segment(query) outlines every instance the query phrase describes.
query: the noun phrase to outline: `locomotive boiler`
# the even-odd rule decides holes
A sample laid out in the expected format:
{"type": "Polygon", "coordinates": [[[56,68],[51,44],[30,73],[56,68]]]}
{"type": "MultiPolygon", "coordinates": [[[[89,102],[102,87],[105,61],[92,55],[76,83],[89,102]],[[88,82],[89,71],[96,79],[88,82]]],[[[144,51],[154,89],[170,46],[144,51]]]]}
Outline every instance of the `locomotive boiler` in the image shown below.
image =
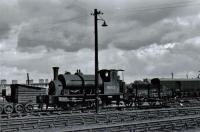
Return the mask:
{"type": "MultiPolygon", "coordinates": [[[[49,84],[48,95],[38,96],[37,99],[39,104],[45,104],[48,106],[52,106],[65,109],[77,108],[90,107],[94,107],[95,105],[96,94],[95,83],[95,77],[94,75],[84,74],[79,70],[74,74],[67,72],[63,74],[58,75],[58,72],[59,68],[57,67],[53,67],[54,79],[49,84]]],[[[98,72],[99,78],[99,100],[100,104],[104,105],[104,104],[108,105],[114,102],[118,105],[121,100],[123,100],[123,96],[125,85],[124,81],[120,79],[118,72],[122,70],[118,70],[110,69],[112,70],[103,69],[98,72]]]]}

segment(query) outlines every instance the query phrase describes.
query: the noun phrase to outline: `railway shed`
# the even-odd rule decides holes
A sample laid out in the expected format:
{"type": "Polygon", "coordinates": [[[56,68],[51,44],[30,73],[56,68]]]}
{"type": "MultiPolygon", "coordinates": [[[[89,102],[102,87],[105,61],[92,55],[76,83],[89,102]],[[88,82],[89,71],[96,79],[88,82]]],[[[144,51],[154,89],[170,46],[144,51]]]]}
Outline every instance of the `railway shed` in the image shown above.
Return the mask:
{"type": "Polygon", "coordinates": [[[25,103],[32,102],[30,103],[36,104],[36,97],[39,95],[45,95],[47,90],[46,88],[38,87],[31,86],[27,85],[18,84],[14,84],[10,86],[11,90],[11,95],[9,100],[14,103],[23,103],[21,104],[25,103]]]}

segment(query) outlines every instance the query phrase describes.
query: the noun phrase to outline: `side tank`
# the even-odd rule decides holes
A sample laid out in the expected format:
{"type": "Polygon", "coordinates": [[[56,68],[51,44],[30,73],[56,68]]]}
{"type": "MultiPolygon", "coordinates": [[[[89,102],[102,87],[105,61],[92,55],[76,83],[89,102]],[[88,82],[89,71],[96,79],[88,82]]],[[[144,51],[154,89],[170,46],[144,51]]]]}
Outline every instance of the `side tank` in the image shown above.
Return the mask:
{"type": "MultiPolygon", "coordinates": [[[[58,76],[58,80],[62,83],[63,87],[63,89],[80,89],[84,88],[87,89],[91,88],[95,88],[95,76],[93,75],[84,75],[83,72],[82,74],[80,70],[76,70],[78,71],[73,75],[74,74],[61,74],[58,76]]],[[[99,80],[99,86],[102,87],[102,81],[100,77],[99,80]]]]}
{"type": "MultiPolygon", "coordinates": [[[[66,95],[70,94],[70,91],[75,91],[80,94],[80,93],[82,94],[87,91],[90,93],[95,91],[95,76],[93,75],[85,75],[79,70],[74,74],[67,73],[58,75],[58,67],[53,67],[54,79],[54,80],[50,82],[49,87],[49,95],[66,95]]],[[[99,77],[99,85],[101,91],[102,87],[103,86],[101,77],[99,77]]]]}

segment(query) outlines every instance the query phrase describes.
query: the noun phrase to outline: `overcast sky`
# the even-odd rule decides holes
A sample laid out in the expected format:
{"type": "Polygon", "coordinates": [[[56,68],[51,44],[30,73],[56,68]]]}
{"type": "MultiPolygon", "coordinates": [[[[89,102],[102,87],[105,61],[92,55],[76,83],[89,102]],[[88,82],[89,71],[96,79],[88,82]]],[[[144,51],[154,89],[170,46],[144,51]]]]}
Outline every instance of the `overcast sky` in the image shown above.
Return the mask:
{"type": "Polygon", "coordinates": [[[99,21],[99,64],[100,69],[108,68],[109,69],[124,69],[125,81],[130,82],[138,79],[158,77],[171,77],[171,73],[174,72],[174,76],[185,78],[187,73],[191,79],[196,77],[200,68],[200,2],[197,0],[147,0],[145,1],[137,0],[48,0],[0,0],[0,79],[6,79],[9,81],[16,79],[22,81],[26,79],[26,73],[29,72],[32,79],[37,80],[40,78],[52,78],[52,66],[60,66],[60,73],[67,71],[74,73],[76,69],[80,69],[85,73],[94,73],[94,18],[90,15],[96,7],[104,13],[103,17],[109,25],[108,27],[101,27],[101,21],[99,21]]]}

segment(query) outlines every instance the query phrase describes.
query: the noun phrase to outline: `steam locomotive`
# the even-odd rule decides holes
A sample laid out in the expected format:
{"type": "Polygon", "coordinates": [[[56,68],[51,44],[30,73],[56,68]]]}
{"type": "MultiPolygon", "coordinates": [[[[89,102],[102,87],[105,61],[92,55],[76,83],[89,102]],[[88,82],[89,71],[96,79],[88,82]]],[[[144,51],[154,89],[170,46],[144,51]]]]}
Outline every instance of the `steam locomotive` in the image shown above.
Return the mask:
{"type": "MultiPolygon", "coordinates": [[[[54,80],[49,83],[48,95],[45,95],[37,96],[37,103],[41,105],[42,107],[44,103],[47,106],[52,106],[56,108],[68,109],[77,108],[82,108],[84,107],[91,108],[95,106],[96,97],[97,97],[95,86],[95,77],[94,75],[90,75],[84,74],[79,70],[74,74],[70,74],[68,71],[67,73],[58,75],[58,72],[59,68],[57,67],[53,67],[54,75],[54,80]]],[[[125,85],[124,81],[120,79],[118,72],[123,70],[117,70],[113,69],[109,70],[104,69],[99,71],[99,83],[98,100],[100,104],[104,105],[108,105],[112,103],[113,102],[118,105],[123,99],[123,94],[125,89],[125,85]]]]}

